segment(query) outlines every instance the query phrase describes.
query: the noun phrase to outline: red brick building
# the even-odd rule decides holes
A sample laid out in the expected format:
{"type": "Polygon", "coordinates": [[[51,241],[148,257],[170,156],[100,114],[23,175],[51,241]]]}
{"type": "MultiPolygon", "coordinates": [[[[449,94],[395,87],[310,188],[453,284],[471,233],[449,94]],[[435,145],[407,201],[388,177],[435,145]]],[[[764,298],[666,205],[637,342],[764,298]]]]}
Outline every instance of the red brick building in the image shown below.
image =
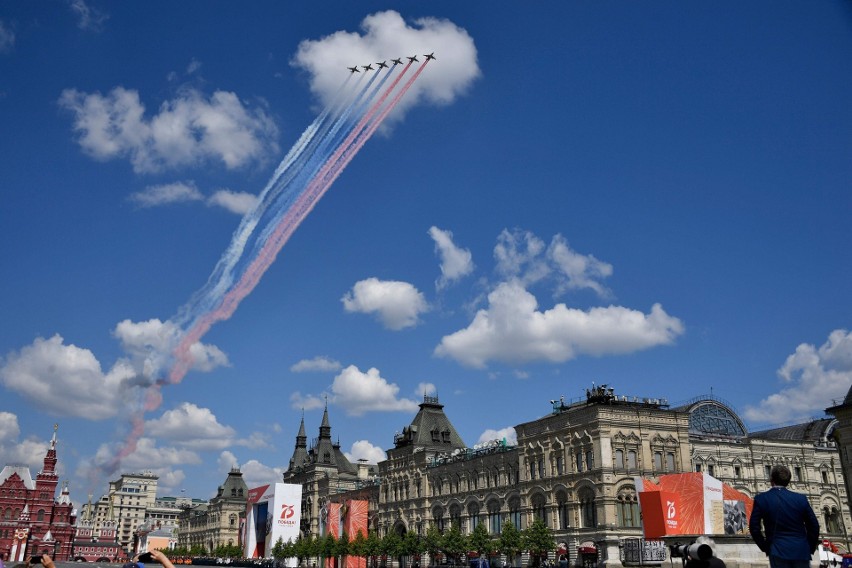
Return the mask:
{"type": "Polygon", "coordinates": [[[0,473],[0,553],[7,562],[22,561],[32,555],[47,553],[59,561],[68,560],[71,556],[76,521],[67,486],[63,487],[60,496],[56,500],[56,492],[58,484],[56,448],[56,427],[41,470],[33,480],[28,466],[9,464],[0,473]]]}

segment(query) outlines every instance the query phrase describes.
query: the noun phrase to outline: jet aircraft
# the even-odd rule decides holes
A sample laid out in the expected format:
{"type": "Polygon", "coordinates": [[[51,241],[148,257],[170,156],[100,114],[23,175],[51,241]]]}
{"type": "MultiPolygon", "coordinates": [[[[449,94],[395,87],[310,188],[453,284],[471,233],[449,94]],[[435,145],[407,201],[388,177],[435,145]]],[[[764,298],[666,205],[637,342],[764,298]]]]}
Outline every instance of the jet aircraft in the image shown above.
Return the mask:
{"type": "Polygon", "coordinates": [[[397,59],[392,59],[394,66],[402,64],[401,58],[397,59]]]}
{"type": "Polygon", "coordinates": [[[408,56],[409,61],[410,63],[415,61],[419,62],[416,55],[414,56],[408,56]]]}
{"type": "Polygon", "coordinates": [[[434,52],[431,53],[427,55],[424,55],[425,58],[426,56],[426,61],[431,60],[435,60],[434,52]]]}
{"type": "Polygon", "coordinates": [[[357,66],[353,67],[348,67],[351,73],[359,73],[360,72],[357,67],[357,66]]]}
{"type": "Polygon", "coordinates": [[[362,65],[362,67],[365,71],[369,71],[373,70],[373,69],[372,65],[362,65]]]}
{"type": "Polygon", "coordinates": [[[378,65],[378,69],[385,68],[389,67],[388,66],[385,60],[381,62],[377,62],[376,65],[378,65]]]}

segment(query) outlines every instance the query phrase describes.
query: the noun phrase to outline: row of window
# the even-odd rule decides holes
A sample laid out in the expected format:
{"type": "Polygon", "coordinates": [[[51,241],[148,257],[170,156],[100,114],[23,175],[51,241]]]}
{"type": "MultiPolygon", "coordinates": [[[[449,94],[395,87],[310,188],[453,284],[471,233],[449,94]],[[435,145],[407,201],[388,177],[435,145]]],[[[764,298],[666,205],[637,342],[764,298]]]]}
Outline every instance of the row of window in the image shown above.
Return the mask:
{"type": "MultiPolygon", "coordinates": [[[[13,509],[10,507],[5,509],[3,516],[4,520],[16,520],[20,517],[21,509],[17,508],[13,509]]],[[[45,512],[43,509],[39,509],[36,515],[36,520],[40,522],[44,520],[45,512]]]]}
{"type": "MultiPolygon", "coordinates": [[[[614,469],[620,469],[635,470],[639,469],[637,451],[632,449],[628,450],[616,449],[614,453],[614,469]]],[[[674,452],[666,452],[656,451],[653,455],[653,463],[654,471],[661,472],[676,472],[676,457],[674,452]]],[[[576,472],[590,471],[595,468],[594,451],[590,450],[581,450],[574,453],[574,464],[576,472]]],[[[546,478],[545,460],[542,456],[537,459],[529,458],[529,480],[546,478]]],[[[555,475],[560,476],[565,474],[562,455],[557,455],[554,464],[555,475]]]]}
{"type": "MultiPolygon", "coordinates": [[[[802,469],[800,466],[795,466],[791,469],[792,481],[799,482],[804,481],[802,469]]],[[[742,477],[742,466],[734,464],[732,468],[734,477],[738,479],[742,477]]],[[[706,473],[712,476],[716,476],[716,468],[714,463],[706,463],[706,473]]],[[[821,469],[820,474],[821,482],[826,484],[829,483],[829,472],[825,469],[821,469]]],[[[701,462],[696,462],[693,469],[697,472],[705,471],[705,464],[701,462]]],[[[770,478],[772,465],[764,465],[764,474],[766,479],[770,478]]]]}

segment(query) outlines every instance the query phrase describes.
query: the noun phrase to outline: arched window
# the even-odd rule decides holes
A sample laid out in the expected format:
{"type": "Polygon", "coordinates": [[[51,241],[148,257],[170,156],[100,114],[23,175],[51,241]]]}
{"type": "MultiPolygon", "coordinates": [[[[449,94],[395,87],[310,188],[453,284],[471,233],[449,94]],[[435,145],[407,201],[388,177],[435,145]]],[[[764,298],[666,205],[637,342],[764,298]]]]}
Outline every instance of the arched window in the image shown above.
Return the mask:
{"type": "Polygon", "coordinates": [[[450,506],[449,514],[451,526],[459,527],[459,530],[462,530],[461,517],[461,508],[458,504],[454,504],[450,506]]]}
{"type": "Polygon", "coordinates": [[[480,508],[477,503],[471,503],[468,507],[468,514],[470,521],[470,531],[475,530],[479,522],[479,516],[480,508]]]}
{"type": "Polygon", "coordinates": [[[829,507],[827,506],[823,508],[824,525],[826,533],[833,534],[842,532],[840,529],[839,514],[837,507],[829,507]]]}
{"type": "Polygon", "coordinates": [[[488,528],[490,534],[497,535],[501,533],[500,505],[498,501],[492,500],[487,504],[488,516],[488,528]]]}
{"type": "Polygon", "coordinates": [[[545,497],[541,494],[534,494],[531,500],[533,516],[535,519],[539,519],[543,521],[546,526],[548,525],[547,521],[546,508],[546,504],[545,497]]]}
{"type": "Polygon", "coordinates": [[[615,452],[615,465],[614,463],[616,469],[624,469],[624,451],[618,448],[615,452]]]}
{"type": "Polygon", "coordinates": [[[444,526],[443,509],[440,507],[436,507],[433,511],[433,519],[438,530],[442,532],[444,531],[444,526]]]}
{"type": "Polygon", "coordinates": [[[509,517],[511,521],[514,525],[516,529],[520,530],[522,529],[521,524],[520,499],[516,496],[509,499],[509,517]]]}
{"type": "Polygon", "coordinates": [[[593,528],[597,527],[597,516],[595,498],[593,491],[587,488],[580,492],[579,498],[581,507],[581,518],[582,526],[586,528],[593,528]]]}
{"type": "Polygon", "coordinates": [[[620,527],[632,528],[641,526],[637,496],[633,487],[626,487],[619,490],[617,497],[616,507],[617,525],[620,527]]]}
{"type": "Polygon", "coordinates": [[[564,491],[560,491],[556,494],[557,512],[557,524],[559,529],[565,529],[569,528],[569,513],[567,497],[566,493],[564,491]]]}
{"type": "Polygon", "coordinates": [[[45,511],[42,509],[40,509],[37,514],[37,521],[40,522],[44,521],[44,519],[45,511]]]}

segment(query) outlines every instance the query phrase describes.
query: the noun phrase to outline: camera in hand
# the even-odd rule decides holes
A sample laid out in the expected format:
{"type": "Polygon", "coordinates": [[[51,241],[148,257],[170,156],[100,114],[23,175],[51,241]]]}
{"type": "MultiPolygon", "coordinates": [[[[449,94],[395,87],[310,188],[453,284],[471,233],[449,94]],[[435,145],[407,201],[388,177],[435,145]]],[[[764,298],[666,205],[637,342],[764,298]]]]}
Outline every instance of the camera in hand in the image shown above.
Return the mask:
{"type": "Polygon", "coordinates": [[[683,558],[684,562],[688,560],[708,560],[713,557],[713,552],[711,547],[707,544],[701,544],[695,542],[688,544],[675,544],[670,547],[671,555],[672,558],[683,558]]]}
{"type": "Polygon", "coordinates": [[[140,554],[138,558],[138,561],[144,563],[156,562],[155,558],[154,557],[151,552],[146,552],[141,554],[140,554]]]}
{"type": "Polygon", "coordinates": [[[42,564],[42,556],[40,555],[35,555],[31,557],[30,561],[30,565],[42,564]]]}

